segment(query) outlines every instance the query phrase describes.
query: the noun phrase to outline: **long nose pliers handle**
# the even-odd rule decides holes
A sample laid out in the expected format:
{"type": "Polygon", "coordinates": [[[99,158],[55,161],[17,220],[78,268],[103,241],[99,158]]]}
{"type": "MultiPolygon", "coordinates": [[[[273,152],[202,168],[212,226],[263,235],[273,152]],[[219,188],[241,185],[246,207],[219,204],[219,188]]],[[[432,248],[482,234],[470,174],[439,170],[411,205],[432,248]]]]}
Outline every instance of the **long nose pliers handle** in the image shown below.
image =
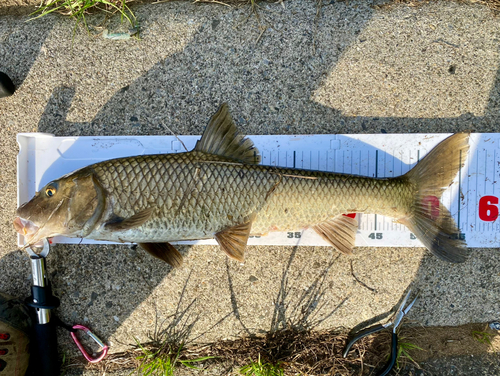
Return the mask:
{"type": "Polygon", "coordinates": [[[390,322],[386,324],[378,324],[364,329],[356,333],[355,334],[350,340],[345,347],[343,353],[343,357],[346,358],[351,348],[354,344],[354,343],[363,338],[371,334],[373,334],[383,330],[392,325],[392,322],[390,322]]]}
{"type": "Polygon", "coordinates": [[[405,308],[406,303],[411,293],[411,289],[410,289],[397,310],[393,320],[385,324],[378,324],[362,330],[354,334],[354,335],[347,344],[343,352],[343,357],[346,358],[349,351],[355,342],[371,334],[376,333],[392,326],[391,353],[390,358],[382,370],[377,373],[377,376],[386,376],[393,368],[396,362],[398,351],[398,342],[397,329],[404,317],[412,307],[417,299],[416,296],[409,305],[405,308]]]}

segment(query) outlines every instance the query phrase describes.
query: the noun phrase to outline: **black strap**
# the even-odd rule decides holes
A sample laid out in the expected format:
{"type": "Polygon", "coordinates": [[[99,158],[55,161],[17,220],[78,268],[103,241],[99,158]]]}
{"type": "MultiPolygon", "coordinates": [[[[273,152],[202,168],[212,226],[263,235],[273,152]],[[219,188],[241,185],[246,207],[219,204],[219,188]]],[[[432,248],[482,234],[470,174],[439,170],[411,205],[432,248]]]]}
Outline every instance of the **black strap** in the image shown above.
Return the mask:
{"type": "Polygon", "coordinates": [[[58,318],[60,317],[54,316],[52,318],[54,324],[67,330],[74,333],[77,332],[77,329],[75,329],[70,325],[65,323],[58,318]]]}

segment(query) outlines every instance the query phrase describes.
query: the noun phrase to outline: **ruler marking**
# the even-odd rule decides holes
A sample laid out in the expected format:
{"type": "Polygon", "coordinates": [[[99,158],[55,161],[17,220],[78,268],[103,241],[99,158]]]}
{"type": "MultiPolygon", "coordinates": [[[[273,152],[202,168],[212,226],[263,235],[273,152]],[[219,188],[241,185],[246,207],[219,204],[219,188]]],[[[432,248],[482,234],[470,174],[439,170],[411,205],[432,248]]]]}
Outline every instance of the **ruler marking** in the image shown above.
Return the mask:
{"type": "Polygon", "coordinates": [[[353,162],[353,154],[352,150],[349,151],[350,157],[350,162],[351,166],[350,169],[350,173],[352,174],[354,173],[353,162]]]}
{"type": "Polygon", "coordinates": [[[418,149],[417,152],[417,162],[414,167],[420,162],[420,149],[418,149]]]}
{"type": "MultiPolygon", "coordinates": [[[[493,159],[493,165],[490,173],[493,175],[490,175],[490,188],[489,190],[493,196],[494,192],[494,188],[495,182],[494,184],[495,179],[494,170],[494,150],[493,148],[493,152],[489,152],[488,155],[488,163],[493,159]]],[[[494,229],[494,221],[491,222],[487,224],[490,231],[493,231],[494,229]]]]}
{"type": "MultiPolygon", "coordinates": [[[[396,158],[395,156],[395,152],[393,149],[392,162],[392,177],[396,176],[395,175],[395,162],[396,158]]],[[[387,224],[388,230],[394,231],[394,221],[390,220],[387,224]]]]}
{"type": "MultiPolygon", "coordinates": [[[[469,168],[467,172],[467,198],[466,202],[467,216],[466,230],[469,231],[470,231],[470,211],[469,213],[470,199],[471,194],[470,187],[470,177],[471,179],[470,168],[471,164],[469,162],[469,168]]],[[[470,152],[469,154],[469,159],[470,157],[470,152]]]]}
{"type": "MultiPolygon", "coordinates": [[[[461,215],[460,210],[461,190],[461,177],[462,169],[462,165],[460,162],[459,167],[459,173],[458,196],[458,219],[457,224],[458,222],[458,227],[459,233],[461,232],[460,215],[461,215]]],[[[462,151],[460,151],[459,161],[461,162],[462,156],[462,151]]]]}
{"type": "MultiPolygon", "coordinates": [[[[488,179],[487,174],[488,176],[488,151],[485,150],[484,157],[484,194],[487,195],[486,191],[490,189],[487,189],[488,179]]],[[[485,227],[489,230],[491,230],[491,222],[487,222],[489,223],[485,223],[484,226],[485,227]]]]}
{"type": "Polygon", "coordinates": [[[335,172],[336,172],[336,150],[333,150],[333,159],[332,163],[333,163],[332,167],[332,171],[335,172]]]}
{"type": "MultiPolygon", "coordinates": [[[[497,191],[498,193],[497,185],[498,184],[494,182],[498,182],[497,178],[500,178],[497,174],[498,158],[497,149],[493,149],[494,153],[493,162],[493,196],[498,197],[497,191]]],[[[497,223],[496,226],[497,230],[498,228],[498,221],[494,221],[497,223]]],[[[493,227],[493,231],[495,231],[495,226],[491,226],[493,227]]]]}
{"type": "MultiPolygon", "coordinates": [[[[375,177],[378,178],[378,150],[376,150],[375,153],[375,177]]],[[[374,231],[377,231],[377,214],[374,215],[375,220],[374,227],[374,231]]]]}
{"type": "Polygon", "coordinates": [[[362,155],[361,150],[359,150],[358,163],[359,168],[358,168],[360,175],[363,175],[362,166],[362,155]]]}
{"type": "MultiPolygon", "coordinates": [[[[490,161],[492,161],[493,166],[491,168],[492,177],[491,184],[491,191],[493,196],[497,196],[495,194],[495,184],[496,186],[495,179],[495,161],[496,151],[497,150],[493,149],[490,161]]],[[[495,231],[495,222],[497,221],[493,221],[491,224],[491,231],[495,231]]],[[[492,146],[494,149],[494,142],[492,142],[492,146]]]]}
{"type": "MultiPolygon", "coordinates": [[[[484,168],[485,168],[484,177],[484,194],[482,195],[487,195],[488,176],[487,175],[487,167],[488,153],[485,149],[484,168]]],[[[490,227],[490,224],[488,223],[483,223],[483,230],[484,232],[487,228],[489,231],[490,227]]]]}
{"type": "Polygon", "coordinates": [[[394,149],[393,151],[393,155],[392,160],[393,161],[392,166],[392,177],[393,177],[397,174],[395,173],[396,167],[396,159],[399,159],[396,157],[396,153],[394,149]]]}
{"type": "MultiPolygon", "coordinates": [[[[469,164],[467,164],[467,169],[463,169],[463,173],[467,175],[462,178],[463,189],[464,199],[462,202],[462,205],[465,211],[465,217],[464,219],[464,215],[462,215],[463,220],[462,231],[466,232],[468,228],[469,216],[468,204],[470,195],[469,178],[468,179],[469,171],[469,164]]],[[[467,157],[467,162],[469,162],[468,157],[469,159],[469,154],[467,157]]]]}
{"type": "MultiPolygon", "coordinates": [[[[484,156],[484,165],[485,169],[484,172],[484,195],[486,195],[487,190],[488,180],[486,166],[488,157],[488,153],[485,149],[484,156]]],[[[483,230],[484,231],[490,227],[488,223],[483,222],[482,224],[483,230]]]]}
{"type": "Polygon", "coordinates": [[[478,191],[478,185],[479,177],[478,179],[479,167],[479,152],[477,149],[476,154],[476,184],[475,188],[476,194],[475,213],[474,218],[475,216],[474,227],[475,231],[477,228],[477,220],[478,214],[477,216],[478,210],[478,200],[477,200],[479,192],[478,191]]]}
{"type": "Polygon", "coordinates": [[[496,193],[496,177],[497,179],[496,172],[496,166],[498,165],[497,158],[497,151],[498,150],[494,149],[493,164],[493,170],[492,168],[493,176],[493,195],[497,197],[498,197],[496,193]]]}

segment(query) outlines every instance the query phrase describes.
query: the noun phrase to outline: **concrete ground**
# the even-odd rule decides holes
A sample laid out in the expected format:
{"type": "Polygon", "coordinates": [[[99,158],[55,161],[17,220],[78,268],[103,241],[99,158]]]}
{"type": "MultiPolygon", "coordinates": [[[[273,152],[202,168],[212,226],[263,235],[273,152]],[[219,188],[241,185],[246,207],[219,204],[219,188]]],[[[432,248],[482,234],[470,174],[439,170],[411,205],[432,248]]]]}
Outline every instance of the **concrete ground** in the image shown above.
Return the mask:
{"type": "MultiPolygon", "coordinates": [[[[126,29],[117,16],[106,19],[100,14],[87,18],[90,34],[71,20],[55,15],[28,22],[26,16],[2,16],[0,22],[0,69],[11,77],[19,89],[13,97],[0,99],[0,147],[5,158],[0,167],[2,187],[0,221],[0,289],[16,296],[28,296],[31,279],[27,255],[17,250],[12,222],[16,206],[16,134],[20,132],[50,132],[59,136],[82,135],[152,135],[169,133],[165,125],[178,134],[200,134],[221,102],[228,102],[237,123],[247,134],[264,134],[454,132],[464,130],[498,133],[500,114],[500,20],[485,6],[439,1],[412,7],[406,5],[379,7],[369,1],[325,2],[319,10],[316,2],[299,0],[276,4],[261,4],[256,18],[249,8],[176,2],[144,5],[133,8],[141,25],[141,40],[113,41],[101,38],[102,24],[112,32],[126,29]]],[[[498,249],[472,249],[469,261],[455,266],[441,261],[422,249],[386,248],[355,250],[353,257],[342,256],[329,247],[249,247],[244,265],[228,259],[218,247],[202,246],[184,247],[185,265],[176,271],[139,250],[125,246],[60,246],[53,247],[47,262],[55,293],[62,301],[57,313],[64,322],[87,324],[111,345],[114,352],[123,350],[136,338],[146,341],[157,323],[176,328],[190,341],[205,342],[268,331],[289,323],[320,328],[351,327],[391,310],[409,286],[420,289],[421,298],[408,317],[415,323],[433,326],[493,321],[500,318],[500,254],[498,249]],[[351,272],[351,262],[354,273],[370,290],[355,280],[351,272]]],[[[69,354],[77,354],[66,333],[61,333],[60,348],[69,354]]]]}

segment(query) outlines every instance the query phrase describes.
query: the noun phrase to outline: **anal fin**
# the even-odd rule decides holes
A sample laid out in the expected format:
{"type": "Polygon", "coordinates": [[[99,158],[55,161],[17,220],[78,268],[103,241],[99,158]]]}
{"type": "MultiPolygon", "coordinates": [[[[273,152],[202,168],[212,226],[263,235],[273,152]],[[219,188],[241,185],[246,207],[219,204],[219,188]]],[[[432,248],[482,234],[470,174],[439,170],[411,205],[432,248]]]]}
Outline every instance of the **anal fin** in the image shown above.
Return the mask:
{"type": "Polygon", "coordinates": [[[215,238],[223,250],[228,256],[241,262],[244,262],[244,253],[254,218],[256,214],[252,214],[245,222],[232,227],[227,228],[215,234],[215,238]]]}
{"type": "Polygon", "coordinates": [[[151,255],[162,260],[166,262],[175,268],[181,267],[183,262],[183,258],[179,251],[175,247],[166,241],[165,243],[138,243],[142,248],[151,255]]]}
{"type": "Polygon", "coordinates": [[[143,224],[151,217],[154,207],[150,207],[139,212],[128,218],[112,221],[105,224],[106,229],[113,231],[126,230],[134,228],[139,226],[143,224]]]}
{"type": "Polygon", "coordinates": [[[355,219],[344,215],[340,215],[321,223],[311,226],[320,236],[341,252],[345,254],[351,254],[354,246],[358,224],[355,219]]]}

